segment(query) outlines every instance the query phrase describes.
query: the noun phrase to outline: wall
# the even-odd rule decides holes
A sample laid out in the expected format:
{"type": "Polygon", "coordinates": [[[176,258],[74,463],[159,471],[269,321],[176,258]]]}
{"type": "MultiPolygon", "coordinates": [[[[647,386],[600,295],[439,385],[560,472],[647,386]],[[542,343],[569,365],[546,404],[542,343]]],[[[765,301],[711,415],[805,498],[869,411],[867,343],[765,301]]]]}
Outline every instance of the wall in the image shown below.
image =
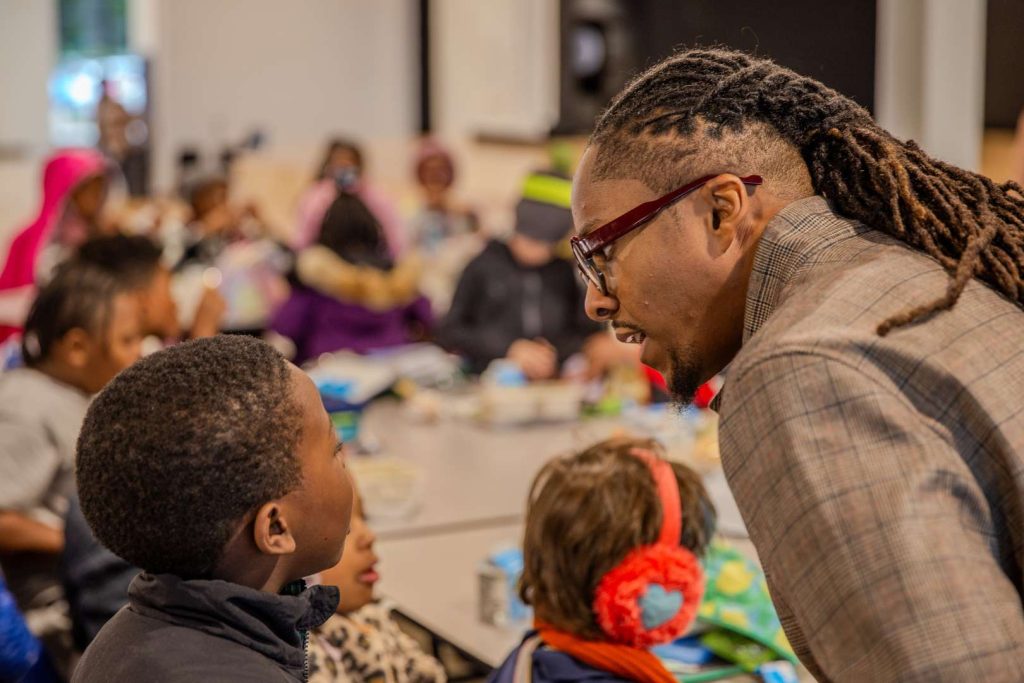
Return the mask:
{"type": "Polygon", "coordinates": [[[929,153],[948,162],[974,170],[980,167],[983,129],[986,0],[878,0],[878,34],[876,68],[876,115],[879,123],[899,137],[914,139],[929,153]]]}
{"type": "Polygon", "coordinates": [[[38,161],[49,146],[47,80],[56,58],[58,37],[57,32],[56,3],[45,0],[0,0],[0,255],[4,254],[11,230],[33,216],[39,199],[38,161]]]}
{"type": "Polygon", "coordinates": [[[547,135],[558,117],[559,43],[559,3],[547,0],[434,0],[431,4],[431,50],[432,110],[435,129],[451,138],[481,134],[514,139],[537,140],[547,135]]]}
{"type": "MultiPolygon", "coordinates": [[[[132,44],[152,58],[156,181],[162,190],[170,185],[177,148],[184,144],[220,146],[259,126],[268,133],[272,153],[294,154],[304,166],[331,132],[348,132],[397,139],[414,132],[417,124],[416,1],[400,0],[129,0],[132,44]]],[[[558,91],[558,4],[547,0],[432,0],[435,121],[440,132],[454,138],[483,132],[523,137],[537,136],[555,121],[558,91]]],[[[984,0],[879,0],[876,107],[880,121],[900,136],[917,138],[929,151],[954,162],[976,168],[980,135],[980,93],[983,74],[984,0]]],[[[57,52],[56,0],[0,0],[0,119],[0,147],[29,151],[25,168],[0,171],[0,224],[22,218],[35,202],[36,159],[48,144],[46,82],[57,52]]]]}
{"type": "Polygon", "coordinates": [[[48,120],[47,80],[56,58],[57,48],[57,30],[56,3],[45,0],[0,0],[0,147],[13,148],[37,154],[46,147],[48,140],[48,120]]]}
{"type": "Polygon", "coordinates": [[[173,180],[175,158],[181,145],[197,145],[214,153],[225,143],[234,143],[257,127],[267,135],[271,153],[314,155],[330,134],[347,133],[364,137],[398,137],[414,132],[417,124],[416,31],[415,4],[406,0],[289,0],[134,0],[141,5],[131,25],[145,36],[143,48],[152,58],[155,151],[154,169],[157,188],[166,189],[173,180]]]}

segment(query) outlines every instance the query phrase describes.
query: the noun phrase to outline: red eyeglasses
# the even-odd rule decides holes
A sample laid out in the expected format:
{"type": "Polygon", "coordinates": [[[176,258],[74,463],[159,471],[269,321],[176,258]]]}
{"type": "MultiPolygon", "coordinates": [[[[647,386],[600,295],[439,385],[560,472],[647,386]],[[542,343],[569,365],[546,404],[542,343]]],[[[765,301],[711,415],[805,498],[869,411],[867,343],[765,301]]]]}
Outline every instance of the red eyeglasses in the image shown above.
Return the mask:
{"type": "MultiPolygon", "coordinates": [[[[600,227],[583,236],[574,236],[569,242],[580,270],[586,279],[593,284],[602,294],[607,295],[608,291],[604,275],[594,260],[593,256],[627,234],[656,218],[663,210],[701,187],[720,174],[706,176],[686,184],[656,199],[643,203],[600,227]]],[[[739,178],[744,185],[757,186],[763,183],[763,177],[756,175],[739,178]]]]}

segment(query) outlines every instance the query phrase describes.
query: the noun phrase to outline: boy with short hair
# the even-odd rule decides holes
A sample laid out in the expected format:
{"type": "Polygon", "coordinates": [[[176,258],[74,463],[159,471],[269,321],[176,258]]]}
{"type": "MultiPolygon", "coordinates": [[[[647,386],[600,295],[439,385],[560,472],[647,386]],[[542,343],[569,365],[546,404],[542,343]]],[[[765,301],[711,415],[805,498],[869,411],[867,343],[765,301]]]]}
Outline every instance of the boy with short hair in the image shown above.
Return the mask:
{"type": "Polygon", "coordinates": [[[352,512],[352,490],[338,438],[312,380],[261,341],[241,336],[219,336],[176,345],[147,357],[118,377],[92,404],[84,422],[78,448],[77,475],[81,509],[99,541],[144,572],[129,587],[129,603],[100,632],[84,654],[72,680],[81,683],[116,680],[196,681],[304,680],[306,631],[326,621],[338,604],[337,588],[317,585],[304,590],[300,579],[338,563],[352,512]]]}
{"type": "Polygon", "coordinates": [[[50,590],[57,585],[56,561],[64,541],[62,519],[68,497],[74,493],[74,451],[80,425],[92,394],[139,357],[141,340],[138,327],[139,312],[136,295],[104,271],[87,264],[72,261],[60,267],[52,280],[39,292],[25,324],[22,350],[25,366],[0,375],[0,559],[10,587],[22,608],[27,610],[53,602],[60,595],[50,590]]]}

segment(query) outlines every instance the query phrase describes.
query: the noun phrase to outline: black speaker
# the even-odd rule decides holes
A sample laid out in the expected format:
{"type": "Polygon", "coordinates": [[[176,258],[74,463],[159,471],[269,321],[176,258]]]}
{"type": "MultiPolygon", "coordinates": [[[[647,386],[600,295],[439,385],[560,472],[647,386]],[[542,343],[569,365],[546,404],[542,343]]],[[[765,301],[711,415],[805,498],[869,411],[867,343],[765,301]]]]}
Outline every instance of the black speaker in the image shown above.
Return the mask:
{"type": "Polygon", "coordinates": [[[1020,76],[1024,66],[1024,52],[1021,48],[1021,37],[1024,33],[1024,4],[1018,0],[989,0],[987,7],[985,101],[985,125],[991,127],[1014,128],[1017,124],[1017,118],[1024,107],[1024,80],[1020,76]]]}
{"type": "Polygon", "coordinates": [[[631,26],[627,2],[620,0],[562,0],[560,16],[560,113],[559,120],[552,132],[556,134],[577,134],[591,129],[597,115],[605,108],[610,100],[625,84],[638,67],[636,60],[637,51],[631,26]]]}
{"type": "Polygon", "coordinates": [[[815,77],[871,110],[874,105],[874,93],[876,0],[848,0],[832,3],[819,0],[788,0],[784,3],[759,0],[733,0],[727,4],[718,0],[561,0],[561,84],[559,121],[553,132],[559,134],[589,133],[596,117],[633,75],[685,46],[725,46],[768,57],[807,76],[815,77]]]}

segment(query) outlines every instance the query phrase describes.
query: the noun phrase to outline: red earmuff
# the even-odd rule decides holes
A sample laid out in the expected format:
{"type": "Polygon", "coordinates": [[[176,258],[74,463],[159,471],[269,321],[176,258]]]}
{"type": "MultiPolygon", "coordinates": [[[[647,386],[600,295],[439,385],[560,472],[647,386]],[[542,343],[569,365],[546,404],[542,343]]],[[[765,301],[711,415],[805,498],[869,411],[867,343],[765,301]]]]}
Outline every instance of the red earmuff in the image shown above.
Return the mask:
{"type": "Polygon", "coordinates": [[[672,641],[685,633],[694,620],[703,594],[704,580],[701,565],[693,553],[680,545],[682,519],[678,485],[670,465],[649,450],[633,449],[630,453],[644,462],[651,471],[662,507],[662,525],[658,540],[654,544],[634,549],[598,583],[593,606],[598,624],[613,642],[644,648],[672,641]]]}

